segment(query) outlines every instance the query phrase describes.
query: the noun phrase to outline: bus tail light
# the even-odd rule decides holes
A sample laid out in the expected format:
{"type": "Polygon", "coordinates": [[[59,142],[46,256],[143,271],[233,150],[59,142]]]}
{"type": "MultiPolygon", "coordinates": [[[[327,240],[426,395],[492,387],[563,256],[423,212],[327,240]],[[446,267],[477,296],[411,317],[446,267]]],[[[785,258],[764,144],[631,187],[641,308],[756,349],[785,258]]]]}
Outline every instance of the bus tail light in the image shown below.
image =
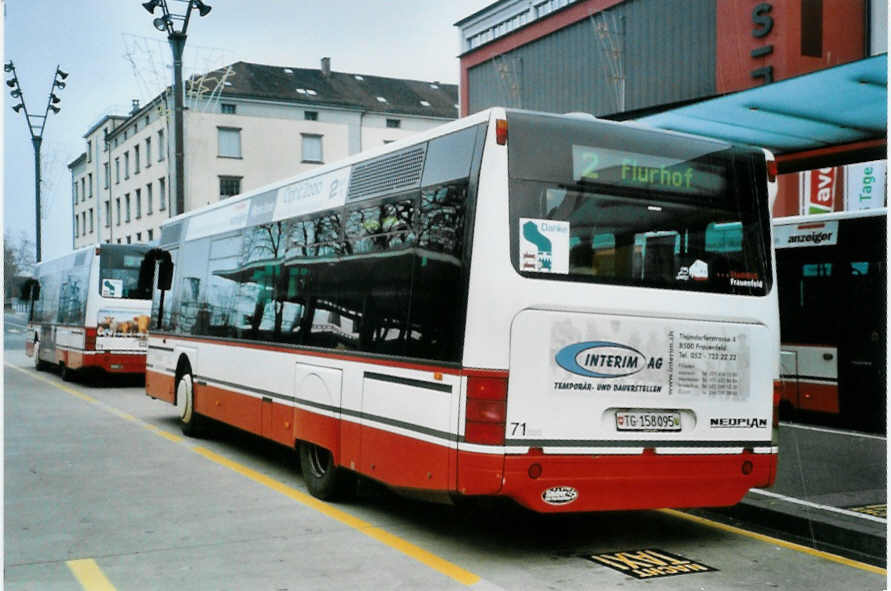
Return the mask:
{"type": "Polygon", "coordinates": [[[97,334],[97,328],[85,328],[85,335],[84,350],[95,350],[97,334]]]}
{"type": "Polygon", "coordinates": [[[776,379],[773,382],[773,407],[772,430],[771,437],[772,445],[777,446],[779,442],[779,424],[780,404],[784,385],[782,380],[776,379]]]}
{"type": "Polygon", "coordinates": [[[499,145],[506,145],[508,138],[508,127],[506,119],[496,119],[496,143],[499,145]]]}
{"type": "Polygon", "coordinates": [[[499,445],[504,444],[506,415],[507,377],[485,377],[469,376],[467,382],[467,393],[465,439],[468,443],[499,445]]]}
{"type": "Polygon", "coordinates": [[[768,160],[766,164],[767,164],[767,174],[769,182],[776,182],[778,175],[778,165],[776,160],[768,160]]]}

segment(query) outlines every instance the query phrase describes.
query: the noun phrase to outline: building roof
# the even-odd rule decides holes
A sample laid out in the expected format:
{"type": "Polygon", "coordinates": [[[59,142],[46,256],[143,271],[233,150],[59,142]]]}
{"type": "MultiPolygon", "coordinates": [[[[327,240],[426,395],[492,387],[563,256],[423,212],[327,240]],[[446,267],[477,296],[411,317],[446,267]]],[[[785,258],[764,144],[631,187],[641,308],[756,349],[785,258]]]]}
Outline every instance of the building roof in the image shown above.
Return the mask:
{"type": "Polygon", "coordinates": [[[89,137],[96,129],[103,125],[106,121],[110,120],[115,121],[122,121],[128,118],[124,115],[118,115],[108,114],[101,117],[100,120],[93,124],[88,130],[82,137],[85,138],[89,137]]]}
{"type": "Polygon", "coordinates": [[[82,153],[68,164],[68,169],[72,169],[76,167],[86,161],[86,152],[82,152],[82,153]]]}
{"type": "MultiPolygon", "coordinates": [[[[220,92],[221,97],[247,98],[294,102],[301,104],[358,109],[376,112],[453,119],[458,116],[458,85],[330,71],[326,76],[322,70],[257,64],[240,61],[208,73],[202,86],[210,92],[215,80],[224,82],[220,92]]],[[[200,79],[192,77],[193,86],[200,79]]]]}

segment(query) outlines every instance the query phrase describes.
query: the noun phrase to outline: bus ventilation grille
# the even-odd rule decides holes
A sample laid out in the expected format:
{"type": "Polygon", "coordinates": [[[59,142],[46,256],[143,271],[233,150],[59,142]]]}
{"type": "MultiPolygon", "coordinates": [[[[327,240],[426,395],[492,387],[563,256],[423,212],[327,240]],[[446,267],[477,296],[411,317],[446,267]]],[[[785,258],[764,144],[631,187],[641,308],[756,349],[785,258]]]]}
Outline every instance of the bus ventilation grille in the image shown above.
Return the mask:
{"type": "Polygon", "coordinates": [[[348,196],[348,201],[370,198],[376,196],[420,187],[426,149],[426,143],[389,155],[371,160],[358,165],[354,166],[351,173],[348,196]]]}

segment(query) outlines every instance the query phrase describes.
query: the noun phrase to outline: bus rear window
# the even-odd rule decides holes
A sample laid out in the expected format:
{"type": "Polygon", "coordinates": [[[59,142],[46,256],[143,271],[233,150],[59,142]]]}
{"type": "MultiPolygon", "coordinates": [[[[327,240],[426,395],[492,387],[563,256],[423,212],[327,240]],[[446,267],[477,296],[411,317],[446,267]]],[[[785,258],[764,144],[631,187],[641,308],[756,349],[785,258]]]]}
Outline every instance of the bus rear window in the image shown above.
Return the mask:
{"type": "Polygon", "coordinates": [[[724,143],[601,122],[558,120],[554,118],[509,112],[509,197],[512,262],[520,274],[545,279],[607,283],[761,296],[769,291],[771,278],[766,180],[761,152],[734,148],[724,143]]]}
{"type": "Polygon", "coordinates": [[[140,268],[144,253],[142,250],[134,250],[130,248],[117,248],[105,245],[100,253],[100,271],[99,292],[103,297],[121,299],[148,299],[149,295],[139,290],[138,285],[140,268]]]}

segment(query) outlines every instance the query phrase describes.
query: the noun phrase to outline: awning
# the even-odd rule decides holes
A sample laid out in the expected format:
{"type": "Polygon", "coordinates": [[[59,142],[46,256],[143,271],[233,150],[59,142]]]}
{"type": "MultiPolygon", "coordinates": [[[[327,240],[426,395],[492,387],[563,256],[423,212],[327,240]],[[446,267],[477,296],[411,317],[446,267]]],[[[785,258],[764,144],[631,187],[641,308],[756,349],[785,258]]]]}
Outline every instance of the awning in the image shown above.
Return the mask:
{"type": "Polygon", "coordinates": [[[642,118],[637,120],[654,127],[712,137],[739,144],[745,144],[767,148],[777,155],[783,173],[806,168],[808,164],[819,166],[827,159],[837,164],[872,158],[883,158],[886,148],[887,120],[887,53],[858,61],[689,105],[642,118]]]}

